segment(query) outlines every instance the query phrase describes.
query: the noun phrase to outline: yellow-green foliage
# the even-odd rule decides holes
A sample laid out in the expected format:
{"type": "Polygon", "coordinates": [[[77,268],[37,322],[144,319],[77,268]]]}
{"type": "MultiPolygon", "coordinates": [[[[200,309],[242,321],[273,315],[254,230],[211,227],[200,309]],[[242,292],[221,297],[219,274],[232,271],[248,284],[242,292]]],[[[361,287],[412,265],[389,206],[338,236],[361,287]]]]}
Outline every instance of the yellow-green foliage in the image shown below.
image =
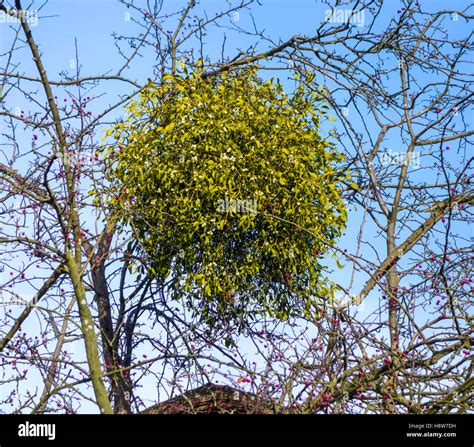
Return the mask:
{"type": "Polygon", "coordinates": [[[110,204],[125,225],[129,225],[147,257],[147,273],[163,281],[170,281],[173,298],[185,297],[190,307],[212,323],[224,316],[243,320],[260,311],[283,319],[293,312],[311,312],[318,294],[326,292],[320,280],[318,259],[345,227],[346,213],[337,184],[337,175],[333,164],[341,159],[330,142],[321,140],[318,130],[322,101],[319,94],[309,91],[302,81],[290,98],[276,81],[261,82],[254,67],[229,72],[203,80],[195,73],[188,73],[184,67],[179,75],[166,77],[160,87],[149,83],[138,100],[129,104],[127,120],[108,131],[117,140],[107,155],[112,185],[110,204]]]}

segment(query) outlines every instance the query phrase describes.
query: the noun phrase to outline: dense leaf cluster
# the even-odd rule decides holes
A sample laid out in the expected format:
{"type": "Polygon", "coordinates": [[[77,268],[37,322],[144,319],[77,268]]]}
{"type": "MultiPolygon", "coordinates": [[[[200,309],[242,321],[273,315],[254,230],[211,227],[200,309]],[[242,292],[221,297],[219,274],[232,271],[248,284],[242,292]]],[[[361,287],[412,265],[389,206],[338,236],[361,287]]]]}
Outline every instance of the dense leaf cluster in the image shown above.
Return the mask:
{"type": "Polygon", "coordinates": [[[220,317],[246,320],[256,312],[284,318],[295,312],[312,312],[318,297],[328,293],[320,279],[321,265],[318,261],[345,226],[346,213],[338,185],[337,162],[342,159],[331,143],[321,138],[318,132],[319,122],[326,107],[319,93],[300,80],[291,96],[287,95],[278,81],[261,81],[254,67],[227,72],[204,80],[196,72],[188,73],[184,66],[178,75],[166,76],[161,86],[149,83],[136,101],[129,103],[127,120],[114,126],[109,133],[117,142],[109,148],[107,158],[111,167],[112,190],[110,204],[123,223],[131,228],[147,258],[147,273],[170,286],[173,298],[185,298],[191,308],[213,323],[220,317]]]}

